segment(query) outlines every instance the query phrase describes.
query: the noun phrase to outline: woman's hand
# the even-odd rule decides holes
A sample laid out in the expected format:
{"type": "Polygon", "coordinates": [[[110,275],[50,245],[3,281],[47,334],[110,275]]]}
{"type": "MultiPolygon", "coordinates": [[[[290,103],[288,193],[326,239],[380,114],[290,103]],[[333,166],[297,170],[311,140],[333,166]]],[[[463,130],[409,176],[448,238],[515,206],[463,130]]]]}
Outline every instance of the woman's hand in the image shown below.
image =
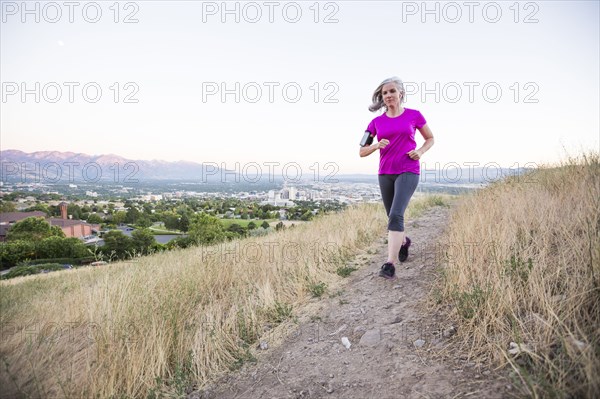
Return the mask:
{"type": "Polygon", "coordinates": [[[382,139],[382,140],[376,143],[369,146],[364,147],[360,147],[359,151],[359,155],[360,157],[364,157],[369,155],[376,151],[376,150],[384,148],[389,144],[389,140],[385,139],[382,139]]]}
{"type": "Polygon", "coordinates": [[[377,143],[377,149],[382,149],[386,147],[389,143],[389,140],[387,139],[383,139],[377,143]]]}
{"type": "Polygon", "coordinates": [[[418,160],[421,158],[422,154],[419,150],[411,150],[411,151],[406,154],[410,157],[410,158],[414,160],[418,160]]]}
{"type": "Polygon", "coordinates": [[[410,158],[414,160],[419,160],[423,155],[434,143],[434,137],[429,127],[426,123],[425,125],[418,129],[422,135],[425,140],[425,142],[422,147],[417,150],[413,150],[407,153],[410,158]]]}

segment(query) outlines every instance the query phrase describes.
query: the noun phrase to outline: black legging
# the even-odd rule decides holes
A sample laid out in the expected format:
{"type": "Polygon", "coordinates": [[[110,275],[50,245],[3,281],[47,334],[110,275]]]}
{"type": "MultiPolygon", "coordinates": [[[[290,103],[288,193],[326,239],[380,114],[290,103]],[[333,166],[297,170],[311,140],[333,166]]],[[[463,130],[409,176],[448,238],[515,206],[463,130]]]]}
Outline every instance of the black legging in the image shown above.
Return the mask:
{"type": "Polygon", "coordinates": [[[410,200],[419,182],[419,175],[410,172],[406,172],[401,174],[382,174],[378,175],[379,179],[379,184],[384,205],[389,219],[388,224],[388,230],[404,232],[404,214],[410,200]]]}

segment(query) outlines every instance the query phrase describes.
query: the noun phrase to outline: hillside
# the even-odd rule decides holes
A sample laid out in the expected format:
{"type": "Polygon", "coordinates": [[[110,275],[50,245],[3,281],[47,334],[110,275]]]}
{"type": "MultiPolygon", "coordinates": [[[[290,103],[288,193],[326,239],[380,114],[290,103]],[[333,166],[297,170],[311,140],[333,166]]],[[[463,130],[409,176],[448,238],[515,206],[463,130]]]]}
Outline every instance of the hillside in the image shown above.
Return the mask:
{"type": "Polygon", "coordinates": [[[600,359],[598,348],[600,313],[600,165],[597,154],[500,182],[449,203],[447,199],[430,197],[411,201],[407,228],[414,243],[409,261],[399,269],[399,280],[387,281],[376,276],[385,255],[385,216],[382,205],[364,204],[275,234],[208,247],[199,247],[158,254],[100,268],[90,268],[14,279],[0,283],[0,322],[2,326],[0,382],[2,398],[25,397],[183,397],[208,399],[226,397],[337,397],[341,398],[450,397],[597,397],[599,389],[600,359]],[[343,345],[341,337],[350,339],[350,350],[343,345]]]}
{"type": "Polygon", "coordinates": [[[39,397],[146,397],[154,392],[163,392],[171,396],[181,389],[182,381],[194,380],[201,383],[249,357],[249,345],[254,343],[265,325],[278,325],[290,318],[312,292],[322,289],[342,279],[336,272],[369,245],[385,226],[382,208],[373,205],[349,208],[342,214],[328,215],[309,223],[266,236],[210,246],[171,251],[99,268],[88,268],[13,279],[0,283],[0,322],[3,327],[3,338],[0,342],[1,365],[0,374],[1,398],[12,398],[16,396],[39,397]]]}
{"type": "Polygon", "coordinates": [[[298,321],[286,326],[284,337],[278,331],[264,334],[261,341],[269,346],[266,350],[257,350],[257,364],[248,362],[239,372],[223,376],[219,381],[189,394],[187,399],[280,398],[344,398],[353,399],[376,398],[386,399],[407,398],[451,398],[460,397],[501,398],[516,391],[503,375],[493,371],[489,365],[469,359],[467,354],[453,352],[451,348],[457,346],[456,327],[447,318],[445,309],[432,309],[427,299],[438,272],[435,266],[439,251],[438,241],[447,223],[451,209],[439,206],[427,210],[407,225],[414,243],[413,256],[397,270],[398,280],[385,280],[377,276],[383,254],[387,252],[384,233],[363,255],[356,258],[350,265],[359,268],[348,280],[332,288],[329,293],[321,298],[314,298],[298,316],[298,321]],[[342,344],[341,337],[347,337],[351,344],[349,350],[342,344]],[[271,349],[272,341],[279,344],[271,349]]]}
{"type": "Polygon", "coordinates": [[[600,161],[597,153],[591,153],[496,184],[467,197],[453,213],[441,242],[445,247],[443,276],[438,286],[438,300],[443,303],[452,303],[454,319],[461,325],[461,347],[478,360],[486,359],[501,367],[509,368],[523,395],[534,397],[548,397],[597,398],[600,394],[600,228],[600,161]]]}
{"type": "Polygon", "coordinates": [[[460,199],[453,209],[435,208],[410,223],[409,228],[416,246],[412,257],[400,271],[398,282],[381,281],[376,274],[386,248],[382,240],[357,262],[365,264],[348,282],[323,301],[315,300],[286,334],[282,344],[259,352],[257,365],[248,364],[239,372],[224,375],[218,382],[188,394],[189,399],[250,398],[424,398],[469,397],[596,398],[600,393],[600,354],[599,350],[600,300],[600,165],[598,154],[587,154],[557,166],[544,167],[524,176],[512,178],[460,199]],[[352,346],[346,350],[340,337],[349,337],[352,346]]]}

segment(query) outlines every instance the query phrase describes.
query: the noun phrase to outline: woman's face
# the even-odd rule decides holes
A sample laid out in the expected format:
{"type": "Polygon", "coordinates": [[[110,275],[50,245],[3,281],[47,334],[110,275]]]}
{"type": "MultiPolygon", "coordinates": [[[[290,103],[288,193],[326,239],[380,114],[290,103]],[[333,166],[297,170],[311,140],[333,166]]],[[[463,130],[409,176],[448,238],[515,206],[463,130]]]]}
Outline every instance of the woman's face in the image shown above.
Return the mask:
{"type": "Polygon", "coordinates": [[[399,107],[400,105],[400,101],[402,93],[400,93],[394,83],[386,83],[382,88],[382,96],[385,105],[389,108],[390,106],[399,107]]]}

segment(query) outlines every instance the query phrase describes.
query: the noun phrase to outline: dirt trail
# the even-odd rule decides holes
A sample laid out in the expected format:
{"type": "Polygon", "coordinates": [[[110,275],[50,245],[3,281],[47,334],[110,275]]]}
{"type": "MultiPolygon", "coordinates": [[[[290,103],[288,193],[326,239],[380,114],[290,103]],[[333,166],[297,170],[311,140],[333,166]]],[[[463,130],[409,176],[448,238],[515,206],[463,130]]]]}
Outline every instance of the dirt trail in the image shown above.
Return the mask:
{"type": "Polygon", "coordinates": [[[413,242],[409,259],[397,269],[398,279],[386,280],[377,275],[388,249],[383,236],[370,250],[371,255],[362,256],[363,266],[344,281],[336,296],[331,293],[313,301],[299,316],[299,324],[287,335],[282,344],[260,351],[256,364],[248,363],[236,372],[223,376],[216,384],[188,394],[188,399],[255,398],[450,398],[502,398],[516,395],[515,390],[505,378],[481,365],[470,362],[456,348],[454,331],[440,310],[427,310],[426,299],[435,276],[434,262],[436,243],[447,223],[449,208],[435,207],[427,211],[423,216],[408,223],[407,232],[413,242]],[[342,344],[341,337],[348,337],[352,347],[348,349],[342,344]],[[446,346],[454,350],[441,352],[446,346]]]}

